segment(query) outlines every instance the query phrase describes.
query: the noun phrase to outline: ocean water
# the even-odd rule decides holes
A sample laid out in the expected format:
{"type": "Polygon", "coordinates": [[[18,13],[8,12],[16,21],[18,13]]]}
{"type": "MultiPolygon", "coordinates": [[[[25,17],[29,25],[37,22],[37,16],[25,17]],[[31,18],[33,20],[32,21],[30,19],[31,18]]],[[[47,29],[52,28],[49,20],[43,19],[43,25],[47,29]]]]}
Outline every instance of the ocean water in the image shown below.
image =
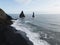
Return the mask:
{"type": "Polygon", "coordinates": [[[23,18],[19,18],[19,14],[11,14],[9,15],[16,19],[18,20],[15,20],[14,24],[13,22],[13,27],[14,27],[18,30],[20,30],[26,33],[26,35],[29,39],[29,40],[33,42],[34,45],[60,45],[60,14],[37,14],[36,13],[35,18],[34,17],[33,19],[31,14],[26,14],[25,16],[27,17],[23,18]]]}

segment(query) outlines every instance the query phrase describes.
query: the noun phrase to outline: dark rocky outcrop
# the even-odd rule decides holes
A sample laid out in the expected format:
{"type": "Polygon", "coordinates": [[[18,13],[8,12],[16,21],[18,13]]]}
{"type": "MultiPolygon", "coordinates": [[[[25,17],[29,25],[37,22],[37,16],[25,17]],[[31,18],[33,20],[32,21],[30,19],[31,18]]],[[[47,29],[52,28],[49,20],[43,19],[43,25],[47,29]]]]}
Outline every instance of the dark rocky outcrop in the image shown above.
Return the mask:
{"type": "Polygon", "coordinates": [[[23,10],[19,16],[21,18],[25,17],[23,10]]]}
{"type": "Polygon", "coordinates": [[[33,13],[32,17],[34,18],[35,17],[34,12],[33,13]]]}
{"type": "Polygon", "coordinates": [[[7,15],[7,19],[10,20],[14,19],[10,16],[6,14],[7,15]]]}
{"type": "Polygon", "coordinates": [[[11,17],[5,13],[1,8],[0,10],[0,24],[9,25],[13,24],[12,23],[12,21],[9,21],[13,18],[11,17]]]}
{"type": "Polygon", "coordinates": [[[29,41],[28,39],[28,41],[20,34],[15,32],[17,31],[17,30],[11,26],[10,26],[12,23],[13,22],[9,20],[11,20],[11,17],[7,15],[6,14],[1,8],[0,11],[0,45],[33,45],[32,42],[29,41]],[[32,44],[28,44],[28,42],[30,42],[32,44]],[[9,17],[9,18],[8,19],[8,17],[9,17]]]}
{"type": "Polygon", "coordinates": [[[14,33],[15,31],[14,32],[15,28],[13,31],[13,27],[9,26],[0,25],[0,45],[28,45],[26,41],[22,36],[23,35],[17,34],[19,33],[14,33]]]}
{"type": "Polygon", "coordinates": [[[4,18],[8,20],[14,19],[12,17],[7,14],[1,9],[0,10],[0,18],[3,18],[4,20],[4,18]]]}

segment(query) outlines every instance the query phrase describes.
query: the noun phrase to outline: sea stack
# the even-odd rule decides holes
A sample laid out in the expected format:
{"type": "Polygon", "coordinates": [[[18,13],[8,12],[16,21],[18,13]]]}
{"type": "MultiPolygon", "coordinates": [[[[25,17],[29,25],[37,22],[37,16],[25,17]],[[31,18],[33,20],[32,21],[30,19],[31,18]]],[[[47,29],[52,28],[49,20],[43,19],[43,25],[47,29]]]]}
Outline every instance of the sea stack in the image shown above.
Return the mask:
{"type": "Polygon", "coordinates": [[[22,18],[26,17],[25,16],[24,12],[22,11],[19,17],[22,18]]]}
{"type": "Polygon", "coordinates": [[[35,16],[34,15],[34,11],[32,16],[34,19],[35,16]]]}

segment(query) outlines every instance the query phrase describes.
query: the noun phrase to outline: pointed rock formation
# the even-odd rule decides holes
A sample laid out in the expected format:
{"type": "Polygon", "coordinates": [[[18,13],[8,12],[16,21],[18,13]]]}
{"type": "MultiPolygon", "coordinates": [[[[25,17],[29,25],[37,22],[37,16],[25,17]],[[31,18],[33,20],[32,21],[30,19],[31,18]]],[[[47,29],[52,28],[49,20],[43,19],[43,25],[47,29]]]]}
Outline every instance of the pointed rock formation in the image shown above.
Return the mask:
{"type": "Polygon", "coordinates": [[[21,18],[25,17],[24,12],[22,11],[19,17],[21,18]]]}
{"type": "Polygon", "coordinates": [[[34,11],[32,16],[34,19],[35,16],[34,15],[34,11]]]}

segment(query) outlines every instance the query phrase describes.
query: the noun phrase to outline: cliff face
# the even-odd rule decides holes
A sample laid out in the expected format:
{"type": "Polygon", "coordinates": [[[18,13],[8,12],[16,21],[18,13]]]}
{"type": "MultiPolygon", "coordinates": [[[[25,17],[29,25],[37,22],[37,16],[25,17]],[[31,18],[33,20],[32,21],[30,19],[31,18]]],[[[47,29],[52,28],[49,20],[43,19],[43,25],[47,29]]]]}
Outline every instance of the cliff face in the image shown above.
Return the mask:
{"type": "Polygon", "coordinates": [[[22,11],[19,17],[21,18],[25,17],[24,12],[22,11]]]}
{"type": "Polygon", "coordinates": [[[7,18],[6,14],[1,8],[0,10],[0,18],[5,19],[7,18]]]}
{"type": "Polygon", "coordinates": [[[13,19],[5,13],[1,8],[0,10],[0,45],[33,45],[30,41],[28,41],[20,34],[15,32],[17,31],[17,30],[9,25],[13,24],[12,23],[11,19],[13,19]],[[26,43],[29,42],[32,44],[30,44],[26,43]],[[9,17],[10,17],[10,18],[9,19],[9,17]]]}
{"type": "Polygon", "coordinates": [[[11,17],[5,13],[1,8],[0,10],[0,18],[5,20],[6,19],[12,20],[11,19],[13,18],[11,17]]]}
{"type": "Polygon", "coordinates": [[[9,25],[13,24],[12,23],[11,21],[12,17],[11,17],[5,13],[1,8],[0,10],[0,24],[9,25]]]}

